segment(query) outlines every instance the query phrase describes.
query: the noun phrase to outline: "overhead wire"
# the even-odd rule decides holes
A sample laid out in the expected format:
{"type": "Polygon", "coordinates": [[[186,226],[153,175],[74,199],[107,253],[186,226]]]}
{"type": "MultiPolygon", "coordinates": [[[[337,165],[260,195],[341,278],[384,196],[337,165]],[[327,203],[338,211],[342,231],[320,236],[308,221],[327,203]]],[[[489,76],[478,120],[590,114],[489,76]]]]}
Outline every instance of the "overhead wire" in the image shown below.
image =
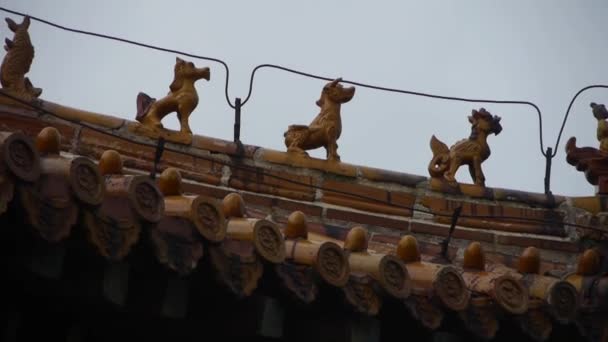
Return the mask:
{"type": "Polygon", "coordinates": [[[552,157],[556,155],[558,150],[559,143],[565,127],[567,121],[572,107],[579,95],[586,91],[591,89],[602,88],[608,89],[608,85],[589,85],[579,90],[575,95],[570,102],[562,122],[557,139],[555,144],[554,151],[552,157]]]}
{"type": "MultiPolygon", "coordinates": [[[[189,152],[166,145],[164,150],[194,158],[200,159],[221,165],[228,166],[232,168],[283,181],[296,185],[307,187],[322,191],[331,192],[389,206],[395,208],[442,217],[451,218],[452,213],[434,211],[395,203],[385,200],[337,189],[332,189],[295,180],[290,178],[267,172],[261,168],[255,167],[189,152]]],[[[0,90],[0,95],[8,98],[32,109],[36,111],[70,123],[75,124],[99,133],[131,143],[141,145],[155,149],[157,144],[141,141],[117,134],[105,129],[83,122],[79,120],[66,118],[51,111],[0,90]]],[[[574,223],[568,223],[555,220],[546,220],[533,218],[502,215],[483,215],[459,214],[459,218],[482,219],[498,219],[525,222],[532,222],[558,226],[563,225],[592,230],[604,233],[608,233],[608,229],[603,229],[599,227],[574,223]]]]}
{"type": "Polygon", "coordinates": [[[206,60],[218,63],[224,67],[226,75],[225,80],[225,97],[228,104],[231,108],[235,108],[234,104],[231,102],[229,94],[229,68],[226,62],[220,59],[198,55],[180,50],[167,48],[123,38],[110,35],[72,28],[52,22],[48,20],[2,7],[0,7],[0,10],[9,13],[22,16],[26,16],[35,21],[63,30],[75,33],[107,39],[124,43],[149,49],[177,54],[197,59],[206,60]]]}
{"type": "MultiPolygon", "coordinates": [[[[17,15],[30,17],[31,19],[50,26],[71,32],[108,39],[137,46],[165,52],[174,53],[198,59],[207,60],[219,63],[224,67],[226,72],[225,87],[225,97],[229,107],[235,109],[235,105],[231,102],[229,94],[229,67],[224,61],[220,59],[202,56],[179,50],[166,48],[110,35],[97,33],[78,29],[70,28],[41,18],[5,8],[0,6],[1,11],[17,15]]],[[[539,107],[534,103],[527,101],[495,100],[483,99],[475,99],[431,94],[427,93],[394,88],[383,87],[355,81],[343,80],[342,83],[350,84],[366,88],[384,91],[445,100],[478,103],[513,104],[531,106],[536,112],[539,124],[539,145],[542,156],[547,156],[544,150],[543,131],[542,113],[539,107]]],[[[242,101],[241,106],[246,104],[250,100],[253,90],[254,79],[257,71],[263,68],[272,68],[307,77],[328,81],[333,79],[273,64],[262,64],[255,67],[251,72],[248,93],[244,101],[242,101]]]]}
{"type": "MultiPolygon", "coordinates": [[[[430,98],[453,101],[476,103],[484,103],[505,104],[522,105],[531,106],[536,112],[539,124],[539,143],[541,154],[545,156],[543,137],[543,129],[542,114],[540,108],[535,104],[529,101],[508,100],[475,99],[469,98],[439,95],[395,88],[391,88],[343,79],[340,83],[349,84],[361,87],[388,92],[404,94],[430,98]]],[[[252,72],[250,78],[249,90],[245,99],[242,103],[243,105],[247,103],[252,95],[254,80],[257,71],[264,68],[268,68],[275,69],[311,78],[328,81],[335,80],[332,78],[313,74],[273,64],[262,64],[255,67],[252,72]]]]}

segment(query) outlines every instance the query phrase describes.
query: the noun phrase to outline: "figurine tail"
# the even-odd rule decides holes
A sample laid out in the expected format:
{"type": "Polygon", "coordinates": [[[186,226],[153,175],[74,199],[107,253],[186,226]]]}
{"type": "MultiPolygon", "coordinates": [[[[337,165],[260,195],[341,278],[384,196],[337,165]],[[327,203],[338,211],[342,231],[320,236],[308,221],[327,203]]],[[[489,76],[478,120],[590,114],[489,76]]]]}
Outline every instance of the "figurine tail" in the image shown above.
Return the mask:
{"type": "Polygon", "coordinates": [[[137,96],[136,102],[137,106],[137,109],[136,120],[141,122],[143,119],[147,114],[151,105],[157,100],[153,98],[142,92],[140,92],[137,96]]]}
{"type": "Polygon", "coordinates": [[[430,142],[430,146],[433,153],[433,157],[429,164],[428,169],[429,173],[431,177],[442,177],[448,166],[449,160],[449,148],[442,142],[433,135],[430,142]]]}

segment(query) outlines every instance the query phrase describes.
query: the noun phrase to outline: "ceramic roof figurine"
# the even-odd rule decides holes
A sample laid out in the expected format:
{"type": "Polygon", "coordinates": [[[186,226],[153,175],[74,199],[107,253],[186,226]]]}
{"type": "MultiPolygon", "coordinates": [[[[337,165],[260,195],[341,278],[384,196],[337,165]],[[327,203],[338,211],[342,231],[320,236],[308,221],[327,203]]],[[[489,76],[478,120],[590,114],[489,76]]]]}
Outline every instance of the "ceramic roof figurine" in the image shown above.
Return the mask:
{"type": "Polygon", "coordinates": [[[476,185],[485,186],[485,177],[482,170],[481,165],[490,155],[490,148],[487,142],[488,135],[493,133],[497,135],[502,131],[502,127],[500,123],[501,117],[494,116],[483,108],[479,110],[473,110],[472,115],[468,117],[471,127],[471,134],[468,139],[460,140],[449,148],[433,135],[430,144],[433,152],[433,156],[428,168],[430,175],[437,178],[442,177],[448,182],[455,183],[455,175],[459,167],[465,164],[469,166],[469,170],[472,179],[476,185]]]}
{"type": "Polygon", "coordinates": [[[340,83],[341,77],[324,86],[320,99],[315,103],[321,108],[320,112],[311,123],[310,125],[290,125],[284,135],[287,148],[289,153],[296,153],[307,155],[305,151],[322,147],[326,148],[327,156],[327,160],[334,161],[340,161],[340,157],[337,151],[338,146],[337,141],[341,134],[342,129],[341,116],[341,104],[349,102],[355,94],[355,87],[344,88],[340,83]]]}
{"type": "Polygon", "coordinates": [[[197,68],[192,62],[188,62],[176,57],[176,63],[174,69],[174,79],[170,86],[170,92],[164,97],[158,100],[152,98],[146,94],[140,92],[137,97],[137,112],[136,119],[145,127],[139,130],[152,137],[162,136],[171,141],[187,144],[191,143],[192,131],[189,125],[189,118],[191,114],[198,105],[199,98],[195,86],[195,82],[200,79],[210,80],[210,70],[208,67],[202,68],[197,68]],[[161,121],[163,118],[172,112],[176,112],[180,126],[180,132],[169,132],[163,129],[161,121]]]}
{"type": "Polygon", "coordinates": [[[29,71],[34,58],[34,48],[30,40],[28,30],[30,23],[30,18],[25,16],[21,24],[18,24],[10,18],[6,18],[9,29],[14,32],[14,38],[11,40],[6,37],[4,47],[7,52],[0,67],[0,79],[3,91],[8,91],[17,96],[26,100],[31,100],[41,96],[42,89],[33,87],[31,81],[25,76],[29,71]]]}

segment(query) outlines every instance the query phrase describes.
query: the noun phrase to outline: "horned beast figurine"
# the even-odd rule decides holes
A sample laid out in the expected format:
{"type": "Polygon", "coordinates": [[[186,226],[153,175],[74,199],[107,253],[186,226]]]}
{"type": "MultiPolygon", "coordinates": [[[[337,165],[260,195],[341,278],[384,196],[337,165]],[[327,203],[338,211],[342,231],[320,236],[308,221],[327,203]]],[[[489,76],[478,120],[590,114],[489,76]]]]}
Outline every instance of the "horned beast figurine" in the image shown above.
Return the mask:
{"type": "Polygon", "coordinates": [[[472,115],[468,117],[471,127],[471,134],[468,139],[464,139],[457,142],[448,149],[447,145],[440,141],[433,135],[430,142],[431,149],[433,153],[433,157],[429,164],[428,169],[431,177],[437,178],[442,177],[449,182],[453,183],[456,182],[455,175],[460,166],[466,164],[469,166],[469,171],[475,184],[481,186],[485,186],[485,177],[482,171],[481,164],[489,157],[491,152],[487,140],[488,135],[492,133],[497,135],[502,131],[502,127],[500,123],[501,117],[494,116],[483,108],[479,110],[473,110],[472,115]]]}
{"type": "Polygon", "coordinates": [[[170,86],[170,92],[164,97],[158,101],[144,93],[139,93],[137,97],[137,114],[136,119],[143,125],[153,129],[162,128],[161,120],[170,113],[176,112],[180,123],[180,133],[192,134],[189,124],[189,116],[198,104],[198,95],[194,85],[196,81],[202,79],[210,80],[210,70],[208,67],[202,68],[196,68],[192,62],[187,62],[177,57],[174,72],[174,79],[170,86]]]}
{"type": "Polygon", "coordinates": [[[7,52],[0,67],[0,80],[3,90],[8,91],[26,100],[32,100],[40,96],[43,91],[39,88],[34,88],[29,78],[24,77],[29,71],[34,58],[34,48],[31,42],[28,30],[30,23],[30,18],[26,16],[20,25],[9,18],[6,19],[9,29],[14,32],[14,38],[11,40],[6,37],[4,48],[7,52]]]}
{"type": "Polygon", "coordinates": [[[321,97],[316,103],[321,109],[320,112],[311,123],[310,125],[290,125],[284,134],[285,140],[285,144],[289,152],[307,155],[306,150],[314,149],[325,146],[327,159],[331,161],[339,161],[340,157],[337,152],[337,141],[341,134],[342,127],[341,122],[341,104],[345,103],[351,100],[355,92],[355,87],[344,88],[340,83],[341,77],[326,84],[322,90],[321,97]]]}

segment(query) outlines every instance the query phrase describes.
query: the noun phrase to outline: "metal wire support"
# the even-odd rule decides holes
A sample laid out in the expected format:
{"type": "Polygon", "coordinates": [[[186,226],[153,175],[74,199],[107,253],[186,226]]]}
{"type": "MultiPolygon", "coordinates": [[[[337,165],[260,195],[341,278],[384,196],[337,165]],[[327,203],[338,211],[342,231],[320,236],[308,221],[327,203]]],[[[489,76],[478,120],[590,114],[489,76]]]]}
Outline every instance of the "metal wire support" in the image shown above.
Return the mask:
{"type": "Polygon", "coordinates": [[[162,137],[160,137],[155,151],[155,156],[154,161],[153,168],[151,172],[150,177],[152,180],[155,180],[156,174],[158,170],[158,166],[162,157],[163,151],[164,153],[165,139],[162,137]]]}
{"type": "Polygon", "coordinates": [[[551,169],[552,163],[552,159],[554,155],[552,152],[552,148],[547,146],[547,150],[545,154],[546,164],[545,172],[544,185],[544,191],[546,195],[552,194],[551,193],[550,187],[551,169]]]}
{"type": "Polygon", "coordinates": [[[235,98],[235,104],[234,108],[235,112],[234,127],[234,135],[233,140],[234,142],[237,146],[237,155],[242,156],[244,149],[243,145],[240,139],[241,117],[241,109],[242,105],[241,98],[236,97],[238,98],[235,98]]]}
{"type": "Polygon", "coordinates": [[[448,250],[449,244],[456,226],[458,219],[460,216],[462,210],[462,206],[458,206],[454,211],[451,218],[451,223],[448,235],[441,244],[441,251],[440,255],[446,260],[449,261],[448,250]]]}

